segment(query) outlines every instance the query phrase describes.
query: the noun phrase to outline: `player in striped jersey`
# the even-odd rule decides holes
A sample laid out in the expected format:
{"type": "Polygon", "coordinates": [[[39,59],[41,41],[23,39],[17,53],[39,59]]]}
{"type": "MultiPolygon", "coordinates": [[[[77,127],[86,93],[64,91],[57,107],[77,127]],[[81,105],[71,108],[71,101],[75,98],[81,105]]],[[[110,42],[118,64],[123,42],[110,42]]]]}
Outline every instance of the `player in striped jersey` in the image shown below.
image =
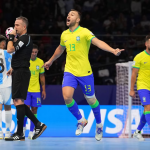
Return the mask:
{"type": "Polygon", "coordinates": [[[0,139],[2,139],[4,138],[2,128],[2,106],[4,103],[5,113],[5,119],[6,127],[5,138],[11,137],[10,136],[10,130],[12,118],[11,105],[12,101],[11,96],[12,98],[11,91],[11,75],[9,78],[7,75],[7,71],[10,69],[11,65],[11,58],[12,58],[11,54],[7,53],[7,50],[4,50],[5,46],[6,48],[6,38],[4,36],[0,35],[0,139]]]}

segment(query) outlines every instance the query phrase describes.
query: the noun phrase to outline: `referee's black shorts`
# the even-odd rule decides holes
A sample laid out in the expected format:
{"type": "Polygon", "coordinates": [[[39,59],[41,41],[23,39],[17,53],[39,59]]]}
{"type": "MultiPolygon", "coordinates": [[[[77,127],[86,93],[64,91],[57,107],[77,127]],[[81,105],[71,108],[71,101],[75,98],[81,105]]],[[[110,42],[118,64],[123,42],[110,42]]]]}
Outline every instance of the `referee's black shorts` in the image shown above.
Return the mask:
{"type": "Polygon", "coordinates": [[[30,72],[29,68],[16,68],[18,69],[14,69],[12,73],[12,99],[19,98],[19,99],[23,99],[25,100],[27,95],[28,89],[30,78],[30,72]]]}

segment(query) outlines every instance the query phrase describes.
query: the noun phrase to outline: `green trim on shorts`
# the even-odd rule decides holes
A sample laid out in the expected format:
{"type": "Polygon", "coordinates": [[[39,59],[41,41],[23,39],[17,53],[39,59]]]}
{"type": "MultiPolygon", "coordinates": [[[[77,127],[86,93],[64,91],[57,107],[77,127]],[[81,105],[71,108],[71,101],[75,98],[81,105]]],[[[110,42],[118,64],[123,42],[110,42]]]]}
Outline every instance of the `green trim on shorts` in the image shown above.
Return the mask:
{"type": "Polygon", "coordinates": [[[67,107],[72,107],[73,106],[75,102],[74,100],[74,98],[70,104],[66,104],[67,107]]]}
{"type": "Polygon", "coordinates": [[[150,111],[145,111],[144,113],[145,115],[150,114],[150,111]]]}
{"type": "Polygon", "coordinates": [[[99,105],[99,101],[97,99],[96,101],[93,105],[89,105],[93,108],[95,108],[99,105]]]}
{"type": "Polygon", "coordinates": [[[34,114],[36,118],[37,118],[37,114],[34,114]]]}

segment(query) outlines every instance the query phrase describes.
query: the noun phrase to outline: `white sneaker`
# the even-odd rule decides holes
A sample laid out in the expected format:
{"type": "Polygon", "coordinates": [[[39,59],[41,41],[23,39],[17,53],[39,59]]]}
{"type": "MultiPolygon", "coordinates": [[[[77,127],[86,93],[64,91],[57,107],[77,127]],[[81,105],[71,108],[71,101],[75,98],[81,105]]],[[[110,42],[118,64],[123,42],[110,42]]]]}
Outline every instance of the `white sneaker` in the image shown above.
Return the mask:
{"type": "Polygon", "coordinates": [[[33,133],[34,132],[30,131],[28,136],[29,137],[27,138],[32,140],[33,134],[33,133]]]}
{"type": "Polygon", "coordinates": [[[4,139],[3,133],[4,132],[0,131],[0,139],[4,139]]]}
{"type": "Polygon", "coordinates": [[[83,132],[83,128],[87,125],[88,122],[85,118],[84,121],[80,123],[77,124],[77,129],[75,134],[78,136],[79,135],[83,132]]]}
{"type": "Polygon", "coordinates": [[[100,127],[96,126],[96,129],[95,138],[98,142],[99,141],[102,139],[103,134],[102,127],[100,127]]]}
{"type": "Polygon", "coordinates": [[[6,131],[5,134],[5,139],[10,137],[11,136],[10,131],[6,131]]]}
{"type": "Polygon", "coordinates": [[[136,130],[133,135],[133,137],[138,139],[140,141],[144,141],[145,140],[142,136],[142,134],[138,131],[136,130]]]}

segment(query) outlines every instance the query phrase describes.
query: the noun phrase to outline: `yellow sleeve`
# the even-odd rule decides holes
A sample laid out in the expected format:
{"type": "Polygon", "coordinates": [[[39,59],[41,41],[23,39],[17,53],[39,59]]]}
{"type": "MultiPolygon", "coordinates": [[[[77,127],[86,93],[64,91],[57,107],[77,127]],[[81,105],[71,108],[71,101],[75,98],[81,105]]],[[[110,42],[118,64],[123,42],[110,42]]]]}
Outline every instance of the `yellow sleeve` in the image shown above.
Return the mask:
{"type": "Polygon", "coordinates": [[[134,68],[138,68],[139,70],[140,66],[140,59],[138,54],[137,57],[136,55],[133,61],[132,67],[134,68]]]}
{"type": "Polygon", "coordinates": [[[42,67],[44,64],[43,59],[42,61],[40,70],[40,74],[44,73],[45,71],[44,67],[42,67]]]}
{"type": "Polygon", "coordinates": [[[87,41],[90,42],[91,42],[94,37],[95,39],[95,36],[90,30],[86,29],[86,33],[85,31],[87,41]]]}
{"type": "Polygon", "coordinates": [[[60,45],[65,47],[65,45],[63,37],[63,33],[61,34],[60,45]]]}

